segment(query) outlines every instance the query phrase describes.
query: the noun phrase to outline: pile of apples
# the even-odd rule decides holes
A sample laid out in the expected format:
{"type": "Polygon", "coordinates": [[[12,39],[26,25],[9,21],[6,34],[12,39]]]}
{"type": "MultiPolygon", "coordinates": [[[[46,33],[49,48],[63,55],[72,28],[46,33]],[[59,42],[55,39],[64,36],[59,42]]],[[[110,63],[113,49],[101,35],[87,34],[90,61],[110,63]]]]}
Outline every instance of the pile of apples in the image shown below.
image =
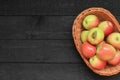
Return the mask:
{"type": "Polygon", "coordinates": [[[115,27],[112,22],[107,20],[102,20],[104,21],[99,20],[99,17],[95,16],[97,15],[90,14],[86,16],[85,17],[82,22],[82,27],[84,28],[81,33],[80,38],[82,42],[82,46],[81,47],[82,53],[86,59],[88,59],[89,62],[92,67],[96,69],[103,69],[107,66],[109,65],[110,66],[114,66],[120,63],[120,33],[114,31],[114,27],[115,27]]]}

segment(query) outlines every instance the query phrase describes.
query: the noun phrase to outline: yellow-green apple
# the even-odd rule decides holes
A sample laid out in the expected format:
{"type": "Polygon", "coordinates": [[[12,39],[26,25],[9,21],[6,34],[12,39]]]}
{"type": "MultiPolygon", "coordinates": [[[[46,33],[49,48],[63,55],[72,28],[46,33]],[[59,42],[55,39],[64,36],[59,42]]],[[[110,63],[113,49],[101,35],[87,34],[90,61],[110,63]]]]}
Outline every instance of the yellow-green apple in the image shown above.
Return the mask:
{"type": "Polygon", "coordinates": [[[105,35],[106,36],[113,32],[114,28],[113,24],[111,23],[113,22],[107,21],[104,21],[100,22],[101,23],[97,26],[101,29],[102,29],[105,35]]]}
{"type": "Polygon", "coordinates": [[[96,51],[96,47],[87,42],[84,42],[81,47],[82,51],[82,54],[87,58],[89,58],[95,55],[96,51]]]}
{"type": "Polygon", "coordinates": [[[87,41],[87,36],[89,31],[85,30],[83,31],[82,31],[80,36],[81,38],[81,40],[83,43],[87,41]]]}
{"type": "Polygon", "coordinates": [[[107,42],[115,47],[115,48],[120,49],[120,33],[118,32],[115,32],[111,33],[109,36],[108,34],[107,41],[107,42]]]}
{"type": "Polygon", "coordinates": [[[91,57],[89,60],[89,62],[93,68],[98,69],[102,69],[106,67],[106,61],[104,61],[100,59],[95,55],[96,56],[91,57]]]}
{"type": "Polygon", "coordinates": [[[111,45],[103,41],[104,42],[101,42],[98,46],[97,44],[97,49],[96,54],[99,59],[106,61],[108,61],[114,58],[116,51],[116,49],[111,45]]]}
{"type": "Polygon", "coordinates": [[[120,51],[117,51],[114,58],[113,59],[108,61],[108,63],[115,66],[116,65],[120,63],[120,51]]]}
{"type": "Polygon", "coordinates": [[[87,15],[83,20],[83,24],[82,22],[84,28],[86,29],[90,29],[98,26],[99,22],[99,20],[97,16],[95,15],[89,14],[91,15],[87,15]]]}
{"type": "Polygon", "coordinates": [[[104,32],[99,28],[93,28],[89,30],[88,35],[88,40],[87,38],[88,42],[89,42],[94,45],[96,45],[103,41],[104,39],[104,32]]]}

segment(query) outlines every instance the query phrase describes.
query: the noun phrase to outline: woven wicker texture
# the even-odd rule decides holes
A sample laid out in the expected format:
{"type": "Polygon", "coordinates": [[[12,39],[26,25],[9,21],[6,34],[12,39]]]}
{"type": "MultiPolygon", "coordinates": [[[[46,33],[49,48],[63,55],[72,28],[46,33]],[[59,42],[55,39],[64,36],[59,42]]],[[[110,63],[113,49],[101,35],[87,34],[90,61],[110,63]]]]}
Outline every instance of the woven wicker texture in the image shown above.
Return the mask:
{"type": "Polygon", "coordinates": [[[118,22],[114,16],[107,10],[103,8],[93,7],[94,8],[89,8],[85,10],[78,15],[74,21],[72,29],[72,33],[75,45],[80,55],[88,67],[94,72],[100,75],[105,76],[109,76],[114,75],[120,72],[120,64],[116,65],[117,66],[112,66],[108,65],[106,68],[99,70],[93,68],[88,61],[82,54],[81,47],[82,41],[81,43],[80,36],[82,29],[83,31],[82,25],[82,21],[86,15],[90,14],[94,14],[94,15],[98,16],[101,21],[103,20],[107,20],[111,21],[114,25],[115,26],[114,31],[120,31],[119,23],[118,22]]]}

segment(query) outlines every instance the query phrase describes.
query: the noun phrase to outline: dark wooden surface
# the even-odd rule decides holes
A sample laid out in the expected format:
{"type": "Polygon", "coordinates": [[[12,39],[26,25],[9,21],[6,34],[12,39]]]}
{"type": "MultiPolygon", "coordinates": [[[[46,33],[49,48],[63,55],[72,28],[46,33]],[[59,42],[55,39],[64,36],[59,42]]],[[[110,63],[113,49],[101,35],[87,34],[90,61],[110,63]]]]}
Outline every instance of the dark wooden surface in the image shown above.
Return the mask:
{"type": "Polygon", "coordinates": [[[90,7],[103,7],[112,11],[114,14],[119,15],[120,11],[119,8],[120,0],[104,0],[106,1],[102,0],[88,0],[90,1],[82,0],[59,0],[61,1],[57,0],[49,0],[51,1],[47,0],[1,0],[0,3],[0,15],[27,15],[76,15],[83,10],[90,7]]]}
{"type": "Polygon", "coordinates": [[[120,23],[120,1],[118,0],[85,0],[57,0],[59,1],[53,0],[1,0],[0,3],[0,80],[120,80],[120,74],[115,75],[110,77],[102,77],[92,72],[85,64],[82,60],[77,51],[74,45],[74,44],[71,31],[72,31],[72,25],[75,18],[81,11],[87,8],[96,6],[105,8],[111,11],[115,16],[120,23]]]}

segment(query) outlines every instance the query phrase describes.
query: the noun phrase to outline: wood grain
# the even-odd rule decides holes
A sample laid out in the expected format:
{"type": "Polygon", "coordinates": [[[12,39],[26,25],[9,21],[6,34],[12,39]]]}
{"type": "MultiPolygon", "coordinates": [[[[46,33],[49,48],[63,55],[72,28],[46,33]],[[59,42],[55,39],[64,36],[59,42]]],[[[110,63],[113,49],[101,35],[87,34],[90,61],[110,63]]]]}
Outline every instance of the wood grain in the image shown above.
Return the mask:
{"type": "Polygon", "coordinates": [[[1,0],[0,3],[0,15],[76,15],[83,10],[90,7],[102,7],[107,9],[111,11],[116,15],[119,15],[120,11],[120,9],[119,11],[120,5],[119,7],[120,1],[118,0],[105,0],[107,1],[101,0],[88,0],[90,1],[82,0],[68,0],[70,1],[66,0],[62,0],[58,1],[54,0],[18,0],[20,1],[16,0],[1,0]]]}
{"type": "Polygon", "coordinates": [[[47,62],[62,63],[67,62],[74,63],[83,62],[80,59],[80,57],[75,48],[72,40],[0,40],[0,62],[47,62]]]}
{"type": "Polygon", "coordinates": [[[17,40],[22,39],[26,40],[33,39],[31,40],[36,39],[44,39],[42,40],[47,39],[72,39],[72,35],[71,34],[73,21],[75,17],[76,16],[0,16],[0,39],[11,39],[9,40],[13,39],[17,40]]]}
{"type": "Polygon", "coordinates": [[[0,80],[10,80],[8,79],[15,80],[49,80],[47,79],[52,80],[75,80],[73,79],[78,80],[119,80],[119,78],[120,74],[114,75],[116,76],[106,77],[102,77],[97,75],[92,72],[90,72],[92,71],[85,66],[87,65],[81,64],[83,65],[79,64],[66,64],[68,63],[64,64],[38,64],[16,63],[1,63],[0,66],[0,80]]]}

